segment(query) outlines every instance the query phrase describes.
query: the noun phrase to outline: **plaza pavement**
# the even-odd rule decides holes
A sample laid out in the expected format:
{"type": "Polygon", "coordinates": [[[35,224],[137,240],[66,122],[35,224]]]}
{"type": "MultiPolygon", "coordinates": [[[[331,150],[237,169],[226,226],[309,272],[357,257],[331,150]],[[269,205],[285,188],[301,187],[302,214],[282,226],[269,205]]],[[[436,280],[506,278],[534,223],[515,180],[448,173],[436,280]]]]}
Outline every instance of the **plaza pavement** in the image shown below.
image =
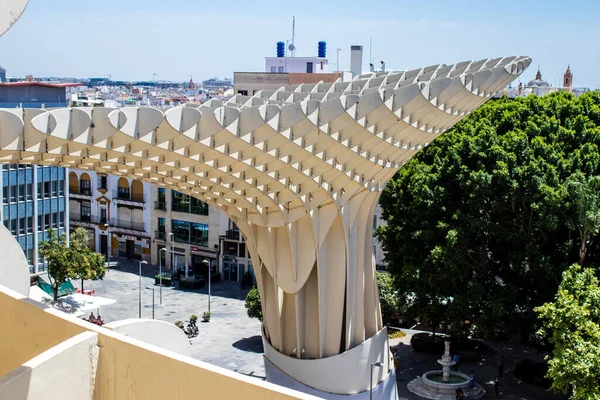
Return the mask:
{"type": "MultiPolygon", "coordinates": [[[[208,309],[208,291],[207,286],[199,290],[183,290],[163,287],[163,306],[159,305],[159,287],[154,285],[154,277],[158,272],[158,268],[150,265],[142,265],[142,318],[152,318],[152,290],[144,289],[148,286],[155,288],[155,318],[172,323],[180,320],[186,322],[193,313],[199,317],[198,327],[199,333],[198,337],[191,339],[193,358],[245,374],[261,378],[265,377],[262,355],[263,350],[260,334],[261,323],[256,319],[248,318],[244,304],[244,300],[249,289],[242,290],[239,282],[216,282],[211,285],[211,318],[209,323],[201,323],[202,313],[208,309]]],[[[118,302],[101,308],[100,313],[106,323],[129,318],[138,318],[138,263],[119,260],[120,268],[108,271],[103,281],[85,281],[84,288],[95,290],[95,295],[114,299],[118,302]]],[[[73,281],[74,285],[79,288],[82,283],[73,281]]]]}

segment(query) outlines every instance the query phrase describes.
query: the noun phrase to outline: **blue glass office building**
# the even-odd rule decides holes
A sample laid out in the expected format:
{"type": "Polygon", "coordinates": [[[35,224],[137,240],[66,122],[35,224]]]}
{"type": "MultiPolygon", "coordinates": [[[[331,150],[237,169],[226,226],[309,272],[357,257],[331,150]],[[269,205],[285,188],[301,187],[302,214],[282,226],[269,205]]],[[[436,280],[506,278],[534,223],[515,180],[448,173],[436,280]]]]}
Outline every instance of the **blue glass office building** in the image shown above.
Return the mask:
{"type": "Polygon", "coordinates": [[[0,179],[0,184],[3,190],[0,198],[2,206],[1,211],[1,220],[7,229],[9,229],[20,244],[28,261],[31,274],[43,272],[47,269],[45,262],[39,255],[38,251],[40,242],[46,239],[46,230],[50,228],[57,228],[60,234],[69,233],[68,209],[67,211],[68,186],[65,179],[65,168],[42,166],[38,166],[11,164],[3,164],[0,179]]]}

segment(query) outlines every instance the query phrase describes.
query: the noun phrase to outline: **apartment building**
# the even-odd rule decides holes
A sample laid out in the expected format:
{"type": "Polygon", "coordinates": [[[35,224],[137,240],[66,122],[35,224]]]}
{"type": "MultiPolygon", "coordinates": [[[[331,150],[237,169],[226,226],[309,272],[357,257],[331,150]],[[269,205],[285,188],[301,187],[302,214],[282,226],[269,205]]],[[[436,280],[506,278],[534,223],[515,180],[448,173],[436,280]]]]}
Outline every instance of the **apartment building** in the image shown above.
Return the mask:
{"type": "Polygon", "coordinates": [[[47,264],[39,254],[39,243],[47,239],[46,229],[57,229],[59,234],[68,233],[69,229],[68,208],[66,200],[69,188],[65,180],[65,168],[14,164],[3,164],[0,176],[0,185],[2,189],[0,196],[0,220],[12,234],[21,246],[28,261],[30,274],[45,273],[47,264]]]}
{"type": "Polygon", "coordinates": [[[219,270],[218,256],[220,211],[199,200],[174,190],[153,186],[151,191],[153,208],[152,212],[151,227],[153,233],[151,250],[152,260],[157,260],[156,264],[160,263],[168,269],[185,267],[186,263],[191,270],[206,277],[205,260],[211,267],[212,275],[219,270]]]}
{"type": "Polygon", "coordinates": [[[249,273],[253,282],[255,281],[253,268],[249,253],[248,253],[244,239],[236,224],[225,215],[221,213],[220,218],[220,229],[219,240],[220,238],[219,255],[220,263],[219,265],[222,279],[230,281],[241,281],[245,273],[249,273]]]}
{"type": "Polygon", "coordinates": [[[71,224],[71,230],[81,226],[89,230],[91,247],[102,254],[134,260],[142,260],[152,263],[150,247],[151,239],[151,184],[128,178],[72,169],[69,173],[69,216],[71,224]]]}

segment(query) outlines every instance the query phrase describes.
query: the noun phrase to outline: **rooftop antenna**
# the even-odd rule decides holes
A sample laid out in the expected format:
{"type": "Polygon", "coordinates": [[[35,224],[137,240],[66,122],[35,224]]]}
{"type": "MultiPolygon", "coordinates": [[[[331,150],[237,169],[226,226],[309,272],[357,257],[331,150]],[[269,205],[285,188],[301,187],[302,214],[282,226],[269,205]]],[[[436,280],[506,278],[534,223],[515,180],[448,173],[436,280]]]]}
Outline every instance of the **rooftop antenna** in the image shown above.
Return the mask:
{"type": "Polygon", "coordinates": [[[289,46],[289,49],[292,57],[295,57],[295,16],[293,16],[292,35],[292,42],[289,46]]]}
{"type": "Polygon", "coordinates": [[[371,66],[373,62],[372,55],[372,37],[370,37],[369,48],[370,52],[369,57],[369,62],[371,66]]]}

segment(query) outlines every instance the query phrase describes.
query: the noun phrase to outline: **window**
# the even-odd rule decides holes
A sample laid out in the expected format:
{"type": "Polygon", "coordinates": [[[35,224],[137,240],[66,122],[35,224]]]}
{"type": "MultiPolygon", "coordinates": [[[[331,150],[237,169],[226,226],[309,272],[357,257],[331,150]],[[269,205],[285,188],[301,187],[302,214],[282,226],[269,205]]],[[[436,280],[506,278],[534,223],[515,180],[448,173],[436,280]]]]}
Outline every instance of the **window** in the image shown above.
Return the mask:
{"type": "Polygon", "coordinates": [[[158,218],[158,231],[164,233],[165,231],[165,218],[158,218]]]}
{"type": "Polygon", "coordinates": [[[24,217],[19,219],[19,234],[25,234],[26,228],[25,219],[24,217]]]}
{"type": "Polygon", "coordinates": [[[17,197],[17,187],[16,185],[12,185],[10,188],[10,200],[11,202],[15,202],[17,197]]]}
{"type": "Polygon", "coordinates": [[[239,244],[238,257],[244,258],[245,257],[246,257],[245,251],[246,247],[245,243],[241,243],[239,244]]]}
{"type": "Polygon", "coordinates": [[[87,195],[91,194],[91,181],[86,179],[82,179],[80,182],[80,193],[83,194],[87,195]]]}
{"type": "Polygon", "coordinates": [[[40,199],[42,198],[43,194],[43,185],[40,181],[38,184],[37,182],[37,198],[40,199]]]}
{"type": "Polygon", "coordinates": [[[284,68],[283,66],[279,66],[278,68],[278,72],[280,73],[284,73],[284,68]]]}
{"type": "Polygon", "coordinates": [[[51,183],[49,182],[45,182],[43,183],[44,189],[44,198],[50,198],[51,196],[51,183]]]}
{"type": "Polygon", "coordinates": [[[118,187],[118,198],[121,199],[130,199],[130,188],[128,187],[120,187],[122,186],[118,187]]]}
{"type": "Polygon", "coordinates": [[[46,229],[47,229],[51,227],[50,220],[50,214],[44,214],[44,220],[45,224],[44,224],[46,229]]]}
{"type": "Polygon", "coordinates": [[[91,206],[89,202],[82,202],[80,208],[80,212],[81,220],[84,221],[89,221],[91,217],[91,206]]]}
{"type": "Polygon", "coordinates": [[[33,262],[33,249],[27,249],[26,254],[27,260],[29,264],[32,264],[33,262]]]}
{"type": "Polygon", "coordinates": [[[249,95],[248,94],[248,91],[246,90],[238,90],[238,94],[245,96],[249,95]]]}
{"type": "Polygon", "coordinates": [[[3,203],[5,204],[9,203],[9,195],[10,189],[9,191],[9,186],[4,186],[3,189],[3,203]]]}
{"type": "Polygon", "coordinates": [[[313,73],[313,62],[307,62],[306,69],[306,73],[313,73]]]}
{"type": "Polygon", "coordinates": [[[277,67],[275,66],[271,66],[271,73],[273,73],[277,72],[277,67]]]}
{"type": "Polygon", "coordinates": [[[64,227],[64,212],[60,211],[62,212],[59,212],[59,225],[60,227],[64,227]]]}
{"type": "Polygon", "coordinates": [[[32,233],[33,231],[33,217],[29,216],[31,217],[27,217],[27,231],[28,233],[32,233]]]}
{"type": "Polygon", "coordinates": [[[98,189],[107,189],[107,176],[105,175],[102,175],[98,176],[98,189]]]}
{"type": "Polygon", "coordinates": [[[58,214],[56,213],[52,213],[52,225],[53,227],[57,227],[58,219],[58,214]]]}
{"type": "Polygon", "coordinates": [[[107,209],[105,208],[100,208],[100,223],[104,223],[103,224],[108,222],[107,213],[107,209]]]}
{"type": "Polygon", "coordinates": [[[15,235],[17,234],[17,221],[16,219],[12,219],[11,221],[10,228],[12,234],[15,235]]]}
{"type": "Polygon", "coordinates": [[[172,230],[175,242],[185,243],[189,243],[190,239],[190,223],[185,221],[176,220],[172,220],[172,230]]]}
{"type": "Polygon", "coordinates": [[[38,231],[44,231],[43,219],[42,215],[38,215],[38,231]]]}
{"type": "Polygon", "coordinates": [[[30,183],[26,185],[26,194],[27,200],[32,200],[33,196],[33,184],[30,183]]]}
{"type": "Polygon", "coordinates": [[[65,181],[63,180],[59,180],[58,182],[59,196],[64,196],[65,186],[65,181]]]}
{"type": "Polygon", "coordinates": [[[8,219],[7,219],[5,220],[4,220],[3,224],[8,230],[9,228],[9,223],[10,223],[8,219]]]}
{"type": "Polygon", "coordinates": [[[58,183],[57,181],[53,181],[51,182],[52,192],[52,196],[54,197],[58,196],[58,183]]]}
{"type": "Polygon", "coordinates": [[[25,185],[22,184],[18,186],[18,196],[19,196],[18,200],[20,201],[24,201],[25,199],[25,189],[26,191],[25,185]]]}
{"type": "Polygon", "coordinates": [[[191,223],[191,233],[190,244],[197,244],[203,246],[208,246],[208,225],[204,224],[196,223],[191,223]]]}

